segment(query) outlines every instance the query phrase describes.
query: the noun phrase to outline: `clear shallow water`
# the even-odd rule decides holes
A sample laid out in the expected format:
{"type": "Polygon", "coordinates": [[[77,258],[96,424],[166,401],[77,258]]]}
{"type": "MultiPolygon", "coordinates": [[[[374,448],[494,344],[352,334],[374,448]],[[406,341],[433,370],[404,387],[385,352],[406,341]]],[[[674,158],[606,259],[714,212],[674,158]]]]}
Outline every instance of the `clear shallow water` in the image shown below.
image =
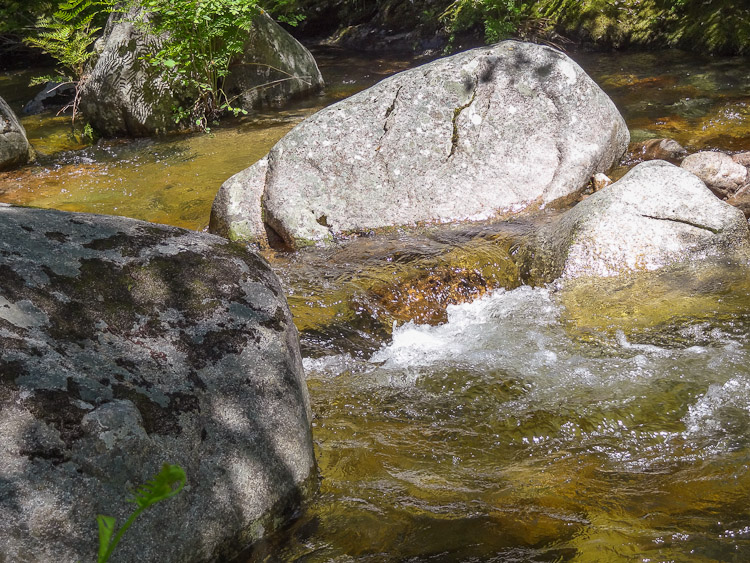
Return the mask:
{"type": "Polygon", "coordinates": [[[746,57],[712,57],[672,50],[671,51],[604,53],[575,53],[571,55],[592,77],[613,100],[627,121],[633,141],[665,137],[675,139],[690,151],[717,149],[728,151],[750,150],[750,60],[746,57]]]}
{"type": "Polygon", "coordinates": [[[293,105],[281,111],[269,109],[235,120],[227,119],[209,133],[136,140],[104,140],[89,148],[70,136],[70,118],[49,113],[29,116],[22,114],[21,109],[40,87],[30,88],[27,84],[32,76],[48,74],[47,70],[0,73],[0,93],[18,114],[39,157],[37,164],[0,174],[0,202],[47,208],[120,215],[197,230],[207,229],[211,205],[218,189],[226,179],[262,158],[279,139],[304,118],[322,108],[369,86],[387,76],[414,64],[411,59],[395,57],[384,59],[342,53],[336,49],[320,48],[315,52],[328,86],[323,94],[293,105]]]}

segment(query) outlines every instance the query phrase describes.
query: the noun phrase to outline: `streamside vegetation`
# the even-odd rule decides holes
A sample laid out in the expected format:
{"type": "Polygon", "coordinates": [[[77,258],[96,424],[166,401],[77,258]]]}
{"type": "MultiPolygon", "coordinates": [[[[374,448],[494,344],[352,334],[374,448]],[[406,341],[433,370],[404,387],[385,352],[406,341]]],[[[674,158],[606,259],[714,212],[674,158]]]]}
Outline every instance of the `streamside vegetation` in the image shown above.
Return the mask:
{"type": "Polygon", "coordinates": [[[397,30],[423,29],[425,33],[444,31],[454,40],[464,34],[483,34],[486,41],[491,42],[510,37],[534,38],[555,37],[588,43],[604,48],[645,47],[675,47],[717,54],[741,54],[750,52],[750,12],[743,3],[732,0],[409,0],[296,0],[301,12],[320,27],[326,27],[322,19],[339,21],[339,25],[356,25],[375,20],[382,28],[397,30]]]}
{"type": "Polygon", "coordinates": [[[607,48],[640,47],[684,47],[712,53],[750,53],[750,14],[740,3],[729,0],[414,0],[269,0],[261,4],[262,0],[127,0],[115,4],[115,0],[66,0],[56,5],[48,1],[32,0],[25,2],[11,0],[0,7],[0,50],[22,36],[25,43],[50,55],[58,63],[56,76],[39,77],[39,81],[69,82],[76,85],[76,97],[70,105],[74,127],[78,111],[78,94],[86,79],[87,68],[94,54],[93,45],[109,15],[116,10],[124,15],[136,4],[142,17],[136,23],[161,39],[156,48],[145,58],[158,69],[165,81],[193,94],[194,106],[176,108],[175,120],[204,130],[221,115],[242,113],[222,89],[231,61],[241,53],[245,37],[260,10],[266,9],[286,23],[295,24],[308,18],[312,30],[325,18],[339,27],[367,22],[390,29],[417,28],[422,35],[442,34],[448,37],[446,51],[456,49],[460,36],[482,36],[487,43],[511,37],[556,43],[574,39],[607,48]]]}
{"type": "Polygon", "coordinates": [[[68,105],[61,109],[59,113],[72,110],[71,121],[74,129],[79,106],[80,90],[85,80],[88,62],[94,54],[92,46],[97,39],[108,14],[114,5],[108,0],[66,0],[59,4],[56,11],[48,15],[44,14],[39,16],[34,27],[34,32],[23,39],[26,43],[41,50],[54,58],[57,63],[54,74],[41,76],[32,79],[32,85],[54,82],[60,85],[71,84],[75,86],[74,98],[68,105]]]}

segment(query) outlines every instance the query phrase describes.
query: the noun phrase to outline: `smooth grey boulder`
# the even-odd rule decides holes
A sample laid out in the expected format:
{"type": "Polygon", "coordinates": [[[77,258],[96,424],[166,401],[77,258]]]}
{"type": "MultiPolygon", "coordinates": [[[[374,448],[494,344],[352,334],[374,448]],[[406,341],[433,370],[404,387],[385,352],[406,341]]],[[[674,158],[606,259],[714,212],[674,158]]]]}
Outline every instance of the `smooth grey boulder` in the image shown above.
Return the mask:
{"type": "Polygon", "coordinates": [[[33,159],[33,151],[27,139],[25,130],[15,114],[5,100],[0,97],[0,171],[22,165],[33,159]]]}
{"type": "Polygon", "coordinates": [[[424,222],[447,222],[484,219],[520,213],[571,197],[584,187],[594,173],[605,171],[622,156],[629,142],[628,128],[612,102],[574,61],[553,48],[508,40],[494,46],[472,50],[394,75],[369,89],[325,109],[302,122],[276,144],[260,167],[266,167],[265,173],[247,173],[243,183],[231,178],[222,188],[212,211],[218,235],[262,242],[266,232],[261,229],[248,237],[247,226],[263,221],[292,248],[333,240],[338,235],[424,222]],[[241,202],[255,200],[262,193],[262,207],[241,202]]]}
{"type": "MultiPolygon", "coordinates": [[[[80,108],[95,129],[105,136],[127,135],[132,136],[148,136],[187,126],[174,123],[174,107],[192,107],[196,97],[195,93],[184,87],[163,81],[157,70],[143,57],[159,46],[159,38],[149,34],[133,22],[144,18],[141,7],[132,6],[126,14],[112,13],[102,37],[96,44],[97,60],[81,92],[80,108]]],[[[261,11],[255,18],[253,29],[249,32],[242,56],[231,67],[225,90],[230,97],[238,96],[234,104],[248,111],[265,103],[279,105],[291,99],[318,92],[324,86],[322,76],[311,53],[271,19],[267,13],[261,11]]]]}
{"type": "Polygon", "coordinates": [[[747,221],[741,211],[715,197],[698,177],[681,168],[660,160],[653,160],[638,165],[617,182],[585,199],[539,233],[539,249],[534,254],[533,277],[538,281],[551,281],[558,278],[608,277],[634,271],[652,271],[676,263],[717,257],[746,262],[750,257],[750,234],[747,221]]]}
{"type": "Polygon", "coordinates": [[[731,156],[724,153],[709,151],[704,151],[689,155],[681,162],[681,167],[699,177],[716,196],[725,199],[733,194],[749,180],[748,171],[746,167],[734,160],[731,156]]]}
{"type": "Polygon", "coordinates": [[[309,400],[298,345],[298,336],[278,280],[261,257],[223,238],[124,218],[0,206],[0,436],[0,562],[94,561],[98,550],[96,514],[113,515],[121,526],[134,507],[126,501],[133,489],[157,473],[163,463],[180,464],[187,473],[188,485],[179,495],[147,510],[126,533],[113,560],[130,562],[203,561],[226,559],[284,522],[316,486],[309,400]]]}
{"type": "Polygon", "coordinates": [[[231,98],[236,96],[235,104],[247,110],[264,106],[279,107],[289,101],[319,92],[324,86],[323,77],[312,54],[293,37],[275,22],[266,12],[262,12],[254,20],[241,56],[230,65],[230,73],[225,84],[225,90],[231,98]]]}

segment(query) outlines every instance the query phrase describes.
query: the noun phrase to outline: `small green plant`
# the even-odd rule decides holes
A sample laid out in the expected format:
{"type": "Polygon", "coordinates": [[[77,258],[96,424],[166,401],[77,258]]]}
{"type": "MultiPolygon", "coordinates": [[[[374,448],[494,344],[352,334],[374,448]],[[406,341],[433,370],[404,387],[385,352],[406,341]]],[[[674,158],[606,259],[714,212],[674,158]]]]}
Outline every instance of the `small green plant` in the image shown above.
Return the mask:
{"type": "Polygon", "coordinates": [[[32,80],[32,85],[45,83],[50,81],[65,84],[72,83],[75,87],[73,102],[61,109],[59,113],[72,109],[71,122],[74,128],[80,99],[80,92],[87,78],[86,73],[87,64],[93,55],[92,45],[97,38],[101,27],[96,24],[112,10],[112,2],[108,0],[67,0],[60,3],[56,11],[50,16],[41,16],[36,23],[34,35],[27,37],[24,41],[50,55],[58,62],[55,75],[38,77],[32,80]]]}
{"type": "Polygon", "coordinates": [[[121,539],[124,533],[144,510],[156,503],[174,496],[180,492],[186,483],[186,475],[183,469],[178,465],[164,464],[160,472],[145,484],[138,487],[134,492],[133,498],[127,500],[138,505],[136,509],[113,538],[116,521],[114,517],[102,515],[97,516],[99,535],[99,547],[97,563],[106,563],[121,539]]]}
{"type": "Polygon", "coordinates": [[[524,3],[519,0],[456,0],[439,16],[451,34],[451,43],[455,38],[456,34],[470,30],[481,24],[484,28],[486,41],[493,42],[512,36],[517,33],[524,17],[524,3]]]}
{"type": "MultiPolygon", "coordinates": [[[[177,86],[192,103],[173,108],[175,123],[186,123],[191,127],[207,131],[210,123],[214,123],[222,114],[229,113],[235,116],[248,113],[243,109],[233,105],[234,99],[229,97],[224,90],[224,82],[229,73],[229,66],[237,56],[241,54],[254,19],[263,11],[256,0],[130,0],[144,9],[136,24],[147,32],[160,38],[159,47],[144,58],[158,69],[165,82],[177,86]]],[[[304,18],[293,9],[294,0],[271,0],[271,6],[282,21],[294,26],[304,18]]]]}
{"type": "Polygon", "coordinates": [[[142,0],[141,4],[145,10],[142,26],[149,32],[161,38],[160,49],[146,57],[151,64],[157,67],[168,82],[180,86],[194,101],[193,108],[180,108],[175,117],[179,120],[189,120],[191,125],[203,130],[223,112],[242,113],[240,109],[233,107],[223,89],[223,82],[229,71],[229,65],[233,58],[241,52],[254,18],[259,12],[256,0],[142,0]]]}

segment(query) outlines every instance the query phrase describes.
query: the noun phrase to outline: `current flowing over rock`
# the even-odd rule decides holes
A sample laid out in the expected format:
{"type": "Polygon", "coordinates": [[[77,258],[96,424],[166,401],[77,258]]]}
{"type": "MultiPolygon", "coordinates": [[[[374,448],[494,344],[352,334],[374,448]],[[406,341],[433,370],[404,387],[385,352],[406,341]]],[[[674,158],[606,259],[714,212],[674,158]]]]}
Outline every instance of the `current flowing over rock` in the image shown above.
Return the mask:
{"type": "Polygon", "coordinates": [[[292,248],[332,240],[339,235],[420,222],[449,222],[509,216],[571,198],[598,172],[606,171],[626,150],[630,136],[624,121],[611,101],[574,61],[553,48],[508,40],[494,46],[470,50],[393,76],[368,89],[315,114],[284,136],[263,160],[229,181],[221,189],[214,204],[210,229],[229,238],[264,241],[262,222],[292,248]]]}

